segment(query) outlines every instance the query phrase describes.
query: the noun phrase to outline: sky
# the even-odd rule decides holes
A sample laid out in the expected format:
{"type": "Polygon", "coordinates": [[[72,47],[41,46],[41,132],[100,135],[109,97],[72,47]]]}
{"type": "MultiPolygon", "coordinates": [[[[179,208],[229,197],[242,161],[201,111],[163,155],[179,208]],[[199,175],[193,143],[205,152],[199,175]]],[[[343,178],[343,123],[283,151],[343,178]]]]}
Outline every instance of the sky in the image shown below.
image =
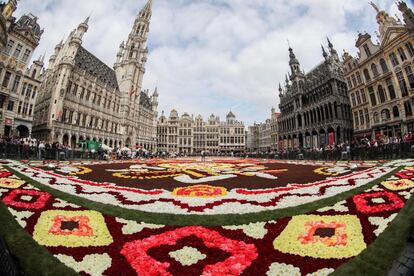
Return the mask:
{"type": "MultiPolygon", "coordinates": [[[[326,36],[330,38],[338,52],[342,54],[344,49],[355,56],[356,52],[355,43],[358,32],[369,32],[376,41],[375,33],[378,29],[375,19],[376,11],[364,0],[153,0],[153,9],[149,37],[149,54],[144,78],[143,89],[153,90],[157,85],[159,94],[159,115],[164,110],[167,116],[173,107],[181,114],[185,112],[196,115],[201,114],[205,119],[212,113],[219,115],[223,121],[230,110],[247,125],[263,121],[270,117],[272,106],[278,111],[278,82],[284,83],[285,75],[289,70],[288,39],[305,73],[322,61],[321,44],[326,45],[326,36]]],[[[147,0],[21,0],[15,15],[19,16],[30,12],[37,16],[39,24],[45,30],[40,43],[35,53],[34,58],[46,52],[46,61],[51,55],[56,44],[63,39],[90,14],[89,29],[83,40],[83,46],[110,66],[113,66],[120,43],[127,38],[138,13],[147,0]]],[[[380,8],[385,10],[391,15],[397,15],[402,18],[393,0],[373,0],[380,8]]],[[[412,0],[406,0],[409,6],[413,7],[412,0]]]]}

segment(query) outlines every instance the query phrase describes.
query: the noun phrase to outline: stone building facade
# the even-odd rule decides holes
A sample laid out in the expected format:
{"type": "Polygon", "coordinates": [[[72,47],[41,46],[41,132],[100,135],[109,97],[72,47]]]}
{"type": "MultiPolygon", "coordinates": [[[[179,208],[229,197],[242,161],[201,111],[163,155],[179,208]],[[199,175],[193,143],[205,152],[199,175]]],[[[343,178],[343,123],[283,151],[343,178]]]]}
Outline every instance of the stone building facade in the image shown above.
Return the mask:
{"type": "Polygon", "coordinates": [[[275,108],[271,108],[271,115],[270,119],[266,119],[264,123],[254,123],[254,125],[248,127],[248,130],[246,134],[246,148],[247,152],[251,152],[270,153],[278,151],[278,120],[280,113],[275,112],[275,108]]]}
{"type": "Polygon", "coordinates": [[[279,84],[279,93],[280,103],[279,108],[281,113],[278,124],[279,138],[279,149],[310,148],[317,148],[342,142],[350,141],[352,134],[352,121],[350,104],[347,94],[347,89],[341,62],[337,53],[332,44],[328,38],[328,52],[322,47],[322,52],[324,60],[318,65],[306,74],[300,69],[300,64],[291,48],[289,48],[290,60],[289,64],[291,71],[288,78],[286,75],[286,82],[284,88],[279,84]]]}
{"type": "Polygon", "coordinates": [[[360,138],[365,137],[372,138],[384,135],[391,137],[400,136],[409,131],[414,131],[414,116],[413,112],[414,92],[414,75],[413,71],[414,57],[414,14],[404,2],[399,2],[398,7],[404,17],[404,22],[388,15],[385,11],[381,10],[375,5],[371,3],[376,13],[376,18],[379,28],[378,37],[379,43],[374,43],[368,33],[359,34],[356,45],[359,51],[358,57],[353,57],[347,53],[343,54],[345,72],[349,91],[348,92],[352,108],[355,137],[360,138]]]}
{"type": "Polygon", "coordinates": [[[230,153],[245,152],[245,128],[244,123],[236,120],[236,116],[231,111],[227,114],[225,122],[220,122],[219,145],[219,151],[223,153],[230,153]]]}
{"type": "Polygon", "coordinates": [[[278,132],[278,121],[281,114],[279,112],[275,112],[275,110],[273,107],[271,111],[270,126],[271,145],[271,149],[273,152],[277,152],[279,143],[278,142],[279,137],[278,132]]]}
{"type": "Polygon", "coordinates": [[[201,115],[194,117],[185,112],[181,117],[176,110],[172,110],[168,118],[162,113],[158,121],[157,130],[158,151],[162,152],[186,154],[199,154],[203,151],[207,151],[211,154],[241,152],[245,150],[245,137],[244,124],[236,120],[235,116],[231,111],[227,116],[225,122],[220,122],[219,117],[213,114],[209,116],[208,120],[204,121],[201,115]]]}
{"type": "Polygon", "coordinates": [[[255,123],[251,126],[248,126],[248,129],[246,133],[246,151],[250,153],[257,152],[258,152],[259,148],[259,128],[260,124],[255,123]]]}
{"type": "Polygon", "coordinates": [[[6,45],[0,52],[0,135],[8,137],[26,137],[30,136],[32,125],[35,104],[42,79],[43,65],[43,61],[44,57],[41,57],[28,67],[34,51],[38,45],[43,32],[37,22],[37,17],[31,14],[24,15],[17,19],[12,16],[13,11],[16,9],[17,1],[10,1],[2,7],[2,13],[7,25],[7,41],[6,45]]]}
{"type": "Polygon", "coordinates": [[[131,31],[126,42],[121,42],[113,70],[82,46],[83,37],[88,29],[89,17],[72,31],[65,42],[61,41],[55,48],[54,54],[50,58],[41,88],[41,92],[36,105],[33,132],[35,138],[51,142],[57,141],[75,147],[81,140],[97,140],[111,147],[138,146],[151,151],[156,151],[156,130],[158,98],[157,89],[151,95],[148,90],[142,91],[142,84],[148,52],[147,39],[152,11],[152,0],[149,0],[139,13],[135,20],[131,31]]]}

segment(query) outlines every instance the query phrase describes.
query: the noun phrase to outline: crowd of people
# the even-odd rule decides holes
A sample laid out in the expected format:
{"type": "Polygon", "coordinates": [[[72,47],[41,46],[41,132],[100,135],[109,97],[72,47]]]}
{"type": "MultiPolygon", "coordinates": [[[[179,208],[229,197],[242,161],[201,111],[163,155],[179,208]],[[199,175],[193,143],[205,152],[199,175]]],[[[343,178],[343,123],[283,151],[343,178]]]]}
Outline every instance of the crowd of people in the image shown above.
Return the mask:
{"type": "MultiPolygon", "coordinates": [[[[403,135],[390,136],[386,135],[377,135],[371,138],[366,136],[360,138],[356,138],[350,142],[346,141],[337,144],[308,148],[281,149],[276,151],[248,153],[242,152],[232,153],[216,153],[213,155],[222,156],[251,157],[290,159],[342,159],[344,156],[349,159],[380,158],[392,158],[396,155],[402,157],[410,155],[413,150],[411,147],[414,141],[414,135],[410,132],[403,135]]],[[[189,154],[183,153],[151,152],[141,148],[135,147],[131,149],[127,147],[120,148],[118,147],[113,148],[103,145],[95,149],[82,148],[80,144],[75,150],[69,145],[56,142],[50,143],[32,138],[0,138],[0,156],[3,158],[14,158],[27,159],[31,158],[42,159],[69,159],[84,158],[89,159],[112,160],[159,157],[160,158],[170,158],[191,156],[189,154]]],[[[204,160],[210,153],[206,151],[201,151],[203,152],[190,154],[199,156],[204,160]]]]}
{"type": "Polygon", "coordinates": [[[344,157],[349,159],[356,158],[360,159],[369,158],[374,158],[378,157],[385,158],[395,156],[407,156],[411,154],[414,135],[410,132],[403,135],[390,136],[382,134],[371,138],[366,136],[359,138],[354,138],[351,142],[347,141],[336,144],[326,145],[320,147],[302,148],[297,147],[293,149],[280,149],[277,154],[279,158],[285,158],[294,159],[299,157],[303,158],[324,159],[340,159],[344,157]]]}

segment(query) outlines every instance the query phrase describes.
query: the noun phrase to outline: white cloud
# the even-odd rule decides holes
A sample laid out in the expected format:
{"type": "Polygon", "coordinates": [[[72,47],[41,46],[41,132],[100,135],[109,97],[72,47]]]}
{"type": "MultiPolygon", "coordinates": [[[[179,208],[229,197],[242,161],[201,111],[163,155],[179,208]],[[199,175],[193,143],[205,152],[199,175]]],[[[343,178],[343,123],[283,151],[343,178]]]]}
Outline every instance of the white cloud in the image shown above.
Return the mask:
{"type": "MultiPolygon", "coordinates": [[[[357,31],[367,31],[372,34],[377,29],[374,10],[365,1],[355,0],[188,0],[154,0],[149,42],[150,50],[144,82],[144,87],[152,89],[158,80],[160,103],[159,111],[164,110],[168,114],[173,107],[181,113],[186,112],[206,116],[213,112],[223,117],[231,108],[239,118],[249,124],[255,121],[264,121],[270,114],[270,108],[278,106],[277,83],[282,82],[289,69],[288,62],[287,40],[288,38],[302,67],[306,72],[322,60],[320,44],[326,44],[326,38],[328,34],[340,54],[343,48],[355,54],[354,45],[357,31]]],[[[32,12],[39,17],[39,22],[45,31],[36,55],[42,54],[46,49],[48,57],[58,42],[91,13],[90,27],[84,39],[84,46],[109,65],[113,65],[118,47],[122,40],[126,40],[136,15],[144,4],[144,0],[87,0],[26,0],[20,2],[17,14],[32,12]]],[[[393,15],[398,11],[391,0],[378,0],[379,4],[393,15]]]]}

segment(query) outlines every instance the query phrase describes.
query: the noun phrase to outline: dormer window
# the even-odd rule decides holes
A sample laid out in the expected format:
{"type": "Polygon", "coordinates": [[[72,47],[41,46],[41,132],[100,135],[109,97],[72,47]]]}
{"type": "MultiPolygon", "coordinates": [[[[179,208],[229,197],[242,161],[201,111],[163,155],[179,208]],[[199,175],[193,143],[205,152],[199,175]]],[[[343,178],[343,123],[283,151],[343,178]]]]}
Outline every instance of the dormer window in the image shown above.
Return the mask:
{"type": "Polygon", "coordinates": [[[364,43],[363,48],[367,57],[370,57],[372,55],[370,49],[366,43],[365,45],[364,43]]]}

